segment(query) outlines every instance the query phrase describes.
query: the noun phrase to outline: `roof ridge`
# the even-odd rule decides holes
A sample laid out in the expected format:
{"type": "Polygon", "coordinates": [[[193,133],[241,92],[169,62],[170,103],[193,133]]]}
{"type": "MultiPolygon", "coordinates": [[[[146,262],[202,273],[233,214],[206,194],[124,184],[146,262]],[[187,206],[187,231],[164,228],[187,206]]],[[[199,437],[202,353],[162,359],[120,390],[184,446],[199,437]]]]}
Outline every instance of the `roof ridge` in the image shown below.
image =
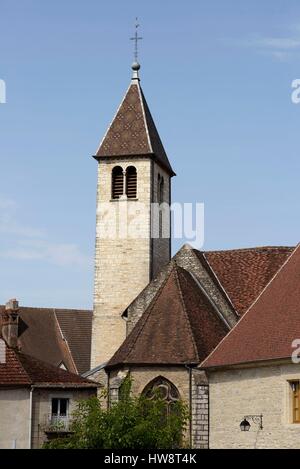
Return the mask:
{"type": "Polygon", "coordinates": [[[197,357],[198,361],[200,361],[199,356],[198,349],[195,340],[193,330],[188,312],[185,303],[181,285],[180,280],[178,275],[178,271],[182,271],[186,272],[186,270],[176,264],[175,273],[176,278],[179,288],[179,294],[181,302],[183,307],[184,313],[186,316],[192,339],[193,346],[196,353],[195,354],[197,357]]]}
{"type": "Polygon", "coordinates": [[[146,115],[144,104],[144,102],[142,90],[139,81],[137,84],[139,97],[140,99],[143,116],[144,123],[147,137],[149,146],[151,152],[154,153],[153,148],[152,142],[150,137],[148,125],[146,115]]]}
{"type": "MultiPolygon", "coordinates": [[[[88,312],[92,312],[94,310],[90,309],[71,308],[61,308],[45,307],[27,306],[21,306],[18,308],[23,309],[31,309],[44,310],[57,312],[66,311],[88,312]]],[[[0,303],[0,308],[5,307],[4,303],[2,306],[0,303]]]]}
{"type": "Polygon", "coordinates": [[[195,249],[199,252],[203,252],[204,254],[215,253],[231,252],[248,251],[270,250],[280,249],[283,250],[288,250],[293,249],[296,247],[294,246],[258,246],[256,247],[239,248],[227,249],[214,250],[202,251],[195,249]]]}
{"type": "Polygon", "coordinates": [[[95,154],[97,155],[100,150],[103,143],[107,135],[111,128],[113,123],[119,112],[125,100],[129,90],[132,85],[132,83],[131,81],[123,97],[119,106],[118,106],[117,110],[113,116],[113,117],[102,139],[101,140],[99,145],[95,154]]]}
{"type": "Polygon", "coordinates": [[[36,364],[57,372],[57,373],[61,373],[65,375],[68,374],[68,375],[72,375],[78,379],[84,381],[91,381],[86,378],[84,378],[80,375],[73,372],[69,370],[65,370],[54,365],[50,363],[48,363],[40,359],[28,354],[21,352],[15,352],[16,353],[14,354],[18,356],[18,360],[24,370],[29,377],[29,378],[32,384],[33,382],[30,376],[30,372],[27,372],[27,371],[22,362],[20,358],[23,356],[27,359],[32,360],[30,361],[36,362],[36,364]]]}
{"type": "Polygon", "coordinates": [[[246,315],[249,310],[255,305],[258,300],[263,294],[269,286],[278,275],[283,269],[287,263],[288,263],[291,258],[300,247],[300,242],[293,250],[291,253],[270,280],[257,297],[254,301],[249,307],[246,311],[244,315],[246,315]]]}
{"type": "Polygon", "coordinates": [[[74,368],[75,372],[78,373],[78,370],[73,357],[68,341],[63,332],[57,316],[55,309],[53,309],[55,320],[56,325],[61,336],[60,338],[63,344],[62,345],[66,347],[67,350],[74,368]]]}
{"type": "MultiPolygon", "coordinates": [[[[226,295],[225,296],[226,301],[228,301],[233,311],[236,315],[237,320],[240,316],[238,312],[228,294],[225,288],[222,284],[218,276],[213,268],[209,262],[209,261],[206,256],[206,252],[204,251],[193,249],[193,253],[197,258],[199,262],[198,255],[194,252],[196,251],[199,253],[205,262],[210,271],[211,272],[208,273],[213,275],[216,281],[218,286],[221,290],[222,294],[226,295]]],[[[207,290],[203,287],[205,291],[207,290]]]]}

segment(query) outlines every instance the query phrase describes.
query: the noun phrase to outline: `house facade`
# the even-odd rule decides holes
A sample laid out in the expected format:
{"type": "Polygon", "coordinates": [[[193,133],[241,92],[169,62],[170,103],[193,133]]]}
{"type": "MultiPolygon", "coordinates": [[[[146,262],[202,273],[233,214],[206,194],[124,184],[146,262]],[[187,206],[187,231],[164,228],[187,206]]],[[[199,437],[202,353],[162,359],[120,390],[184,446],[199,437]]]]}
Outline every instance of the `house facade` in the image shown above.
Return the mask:
{"type": "Polygon", "coordinates": [[[97,394],[97,384],[58,367],[45,362],[19,351],[17,344],[17,334],[18,306],[15,301],[11,301],[6,306],[5,312],[2,313],[2,326],[0,338],[0,449],[21,449],[40,448],[47,441],[52,438],[69,433],[72,419],[72,414],[78,402],[82,399],[86,399],[97,394]]]}

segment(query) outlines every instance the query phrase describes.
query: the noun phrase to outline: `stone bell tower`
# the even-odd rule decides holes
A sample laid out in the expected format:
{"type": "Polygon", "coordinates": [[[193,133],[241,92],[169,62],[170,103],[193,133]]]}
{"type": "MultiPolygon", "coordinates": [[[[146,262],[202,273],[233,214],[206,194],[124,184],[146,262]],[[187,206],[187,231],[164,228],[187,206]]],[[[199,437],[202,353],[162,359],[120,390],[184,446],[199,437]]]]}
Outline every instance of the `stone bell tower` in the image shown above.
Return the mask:
{"type": "Polygon", "coordinates": [[[133,74],[130,85],[121,104],[94,157],[98,163],[98,175],[96,231],[94,301],[91,368],[109,360],[126,337],[126,322],[121,316],[128,306],[158,272],[170,259],[171,244],[170,235],[170,222],[171,178],[174,174],[156,128],[140,85],[139,72],[140,66],[136,61],[132,66],[133,74]]]}

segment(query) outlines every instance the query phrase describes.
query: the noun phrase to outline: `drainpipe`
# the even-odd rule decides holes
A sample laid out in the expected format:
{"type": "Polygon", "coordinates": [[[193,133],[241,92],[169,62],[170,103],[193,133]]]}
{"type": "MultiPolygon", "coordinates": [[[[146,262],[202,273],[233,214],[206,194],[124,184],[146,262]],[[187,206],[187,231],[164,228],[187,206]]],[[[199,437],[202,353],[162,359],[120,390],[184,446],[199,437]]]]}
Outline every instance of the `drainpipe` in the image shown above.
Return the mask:
{"type": "Polygon", "coordinates": [[[29,431],[28,446],[30,450],[32,446],[32,421],[33,397],[33,389],[34,391],[33,385],[30,390],[29,408],[29,431]]]}

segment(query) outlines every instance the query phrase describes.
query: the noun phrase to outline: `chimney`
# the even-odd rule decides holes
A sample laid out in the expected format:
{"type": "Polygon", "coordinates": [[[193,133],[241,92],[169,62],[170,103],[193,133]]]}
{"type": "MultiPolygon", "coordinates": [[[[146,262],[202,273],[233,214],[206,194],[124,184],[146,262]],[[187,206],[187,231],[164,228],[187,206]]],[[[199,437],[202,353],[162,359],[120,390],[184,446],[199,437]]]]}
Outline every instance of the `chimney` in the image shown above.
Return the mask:
{"type": "Polygon", "coordinates": [[[6,303],[4,312],[2,314],[2,336],[5,341],[9,347],[16,348],[18,344],[18,333],[19,311],[19,305],[17,299],[11,299],[6,303]]]}

